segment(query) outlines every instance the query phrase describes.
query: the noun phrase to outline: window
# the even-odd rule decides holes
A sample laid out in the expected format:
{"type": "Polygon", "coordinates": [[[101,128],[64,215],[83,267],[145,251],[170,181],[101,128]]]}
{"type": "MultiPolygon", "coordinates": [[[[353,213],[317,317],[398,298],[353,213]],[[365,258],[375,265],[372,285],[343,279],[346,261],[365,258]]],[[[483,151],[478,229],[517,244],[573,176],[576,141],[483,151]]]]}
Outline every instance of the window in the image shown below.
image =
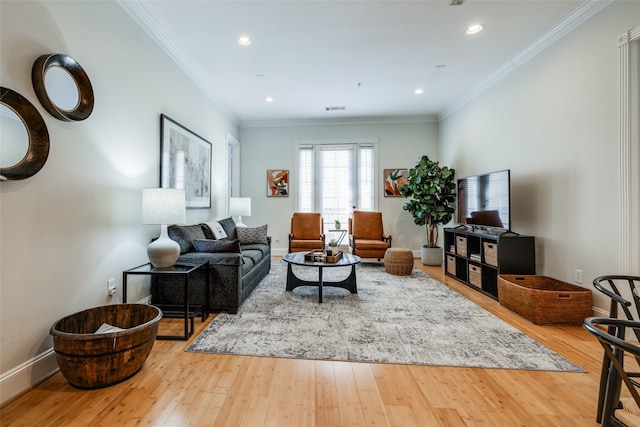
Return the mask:
{"type": "Polygon", "coordinates": [[[298,211],[305,212],[320,212],[324,219],[326,228],[332,228],[335,218],[346,224],[354,207],[360,210],[375,210],[376,206],[375,192],[375,154],[376,144],[371,142],[353,142],[327,143],[320,143],[302,144],[298,146],[298,211]]]}

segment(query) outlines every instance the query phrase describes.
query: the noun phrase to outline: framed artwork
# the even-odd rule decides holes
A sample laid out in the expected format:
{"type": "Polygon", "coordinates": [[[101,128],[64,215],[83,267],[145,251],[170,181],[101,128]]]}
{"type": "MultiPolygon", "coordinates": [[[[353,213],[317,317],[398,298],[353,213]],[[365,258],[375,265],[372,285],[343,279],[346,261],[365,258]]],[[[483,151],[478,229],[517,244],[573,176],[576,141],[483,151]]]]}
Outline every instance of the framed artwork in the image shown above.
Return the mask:
{"type": "Polygon", "coordinates": [[[289,193],[289,170],[267,170],[267,197],[288,197],[289,193]]]}
{"type": "Polygon", "coordinates": [[[160,162],[160,187],[165,188],[176,188],[185,190],[187,208],[211,208],[211,165],[212,147],[211,143],[162,113],[160,131],[161,139],[160,162]]]}
{"type": "Polygon", "coordinates": [[[384,169],[384,197],[402,197],[397,187],[406,183],[407,169],[384,169]]]}

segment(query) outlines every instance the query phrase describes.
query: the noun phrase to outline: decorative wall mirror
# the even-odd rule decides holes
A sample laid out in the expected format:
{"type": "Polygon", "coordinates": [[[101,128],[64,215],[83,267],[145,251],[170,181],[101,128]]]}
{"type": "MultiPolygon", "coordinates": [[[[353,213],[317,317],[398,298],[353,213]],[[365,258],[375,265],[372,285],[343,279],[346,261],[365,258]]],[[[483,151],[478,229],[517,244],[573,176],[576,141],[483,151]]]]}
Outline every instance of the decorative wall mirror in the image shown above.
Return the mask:
{"type": "Polygon", "coordinates": [[[25,98],[8,88],[0,87],[0,180],[17,180],[31,177],[43,167],[48,157],[49,151],[49,135],[43,118],[34,106],[25,98]]]}
{"type": "Polygon", "coordinates": [[[41,55],[34,63],[32,69],[32,82],[37,96],[44,108],[53,116],[64,121],[80,121],[89,117],[92,112],[94,103],[94,96],[90,80],[81,66],[70,56],[62,54],[41,55]]]}

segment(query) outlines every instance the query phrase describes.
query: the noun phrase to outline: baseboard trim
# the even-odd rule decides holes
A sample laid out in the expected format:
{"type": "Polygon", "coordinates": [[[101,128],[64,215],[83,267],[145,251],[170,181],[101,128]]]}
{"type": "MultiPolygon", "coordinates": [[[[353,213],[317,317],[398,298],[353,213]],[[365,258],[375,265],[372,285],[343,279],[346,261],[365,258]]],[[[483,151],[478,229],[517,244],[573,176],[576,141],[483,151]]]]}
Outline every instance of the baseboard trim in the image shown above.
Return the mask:
{"type": "Polygon", "coordinates": [[[59,371],[55,355],[55,349],[51,348],[3,374],[0,375],[0,407],[24,393],[59,371]]]}
{"type": "Polygon", "coordinates": [[[595,306],[593,306],[592,309],[593,312],[595,317],[609,317],[609,313],[608,311],[595,306]]]}

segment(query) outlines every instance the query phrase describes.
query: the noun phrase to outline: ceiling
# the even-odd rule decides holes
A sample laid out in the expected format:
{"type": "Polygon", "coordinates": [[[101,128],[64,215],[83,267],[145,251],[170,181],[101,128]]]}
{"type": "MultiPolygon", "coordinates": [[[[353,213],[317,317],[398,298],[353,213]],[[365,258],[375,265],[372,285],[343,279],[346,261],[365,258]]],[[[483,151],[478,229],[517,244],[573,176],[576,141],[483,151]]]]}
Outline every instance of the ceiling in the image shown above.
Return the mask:
{"type": "Polygon", "coordinates": [[[305,1],[194,1],[120,0],[120,4],[169,54],[187,73],[226,113],[243,125],[268,121],[304,121],[412,117],[433,119],[445,116],[603,8],[609,2],[574,0],[490,0],[466,0],[460,5],[450,5],[451,0],[397,1],[305,1]],[[484,25],[483,31],[474,35],[465,34],[466,27],[477,23],[484,25]],[[241,46],[237,40],[243,34],[253,39],[249,46],[241,46]],[[425,90],[420,96],[413,93],[418,87],[425,90]],[[344,110],[327,110],[327,107],[345,107],[344,110]],[[270,104],[264,100],[268,97],[274,98],[270,104]]]}

